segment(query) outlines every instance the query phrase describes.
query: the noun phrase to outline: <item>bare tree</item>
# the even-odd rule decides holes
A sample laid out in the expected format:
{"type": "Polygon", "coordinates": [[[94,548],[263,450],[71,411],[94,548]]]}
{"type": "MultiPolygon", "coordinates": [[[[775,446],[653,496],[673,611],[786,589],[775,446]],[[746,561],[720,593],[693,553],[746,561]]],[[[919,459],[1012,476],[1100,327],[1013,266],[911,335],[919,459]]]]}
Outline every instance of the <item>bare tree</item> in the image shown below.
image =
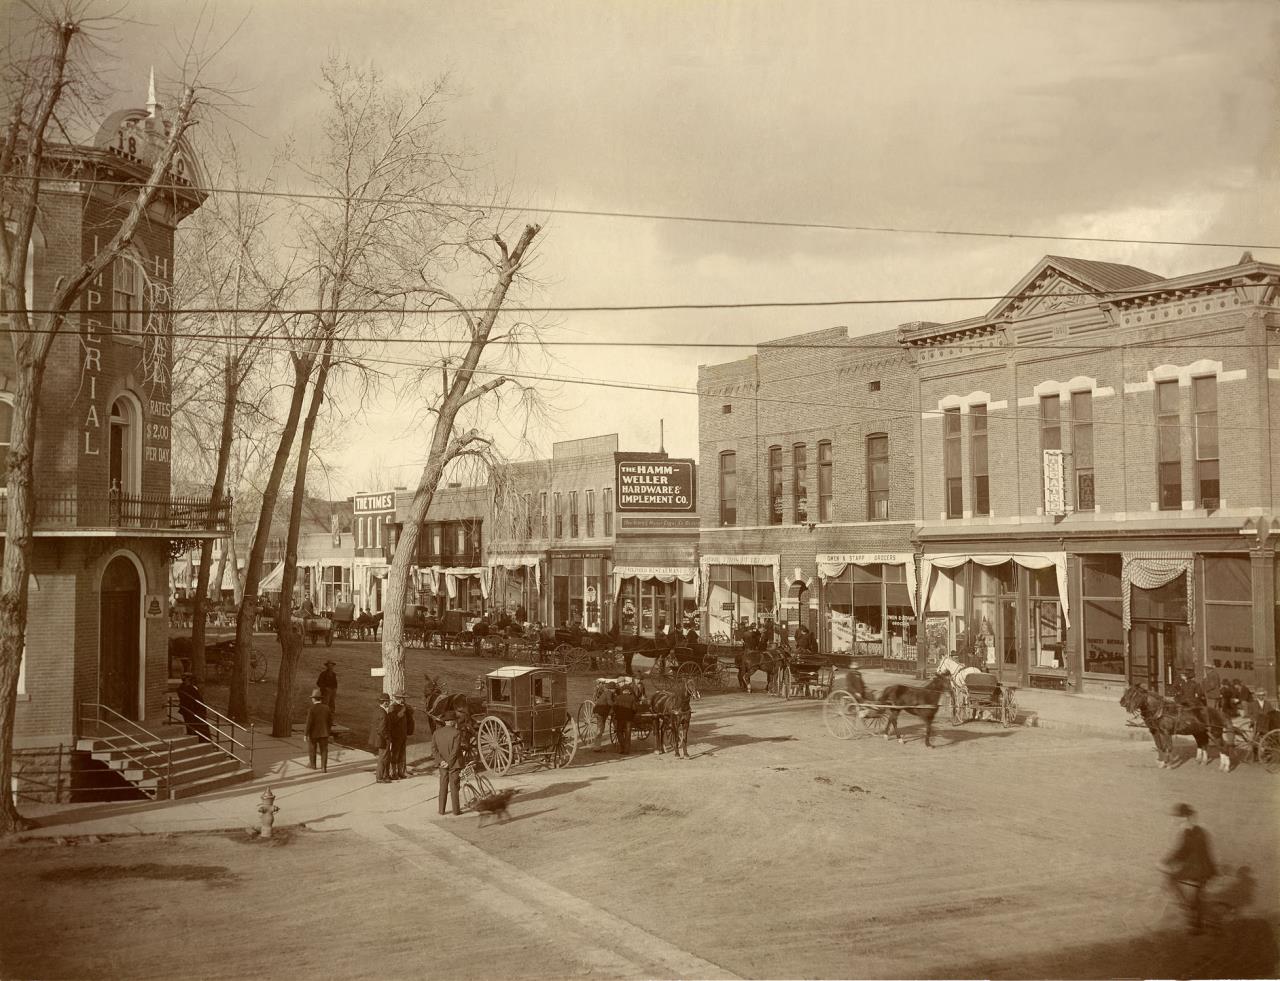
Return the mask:
{"type": "MultiPolygon", "coordinates": [[[[75,130],[74,117],[94,96],[88,51],[97,24],[86,15],[84,4],[70,2],[37,15],[24,53],[11,52],[11,59],[3,66],[7,115],[0,151],[0,218],[5,223],[0,239],[0,289],[11,324],[9,334],[14,365],[13,417],[7,467],[6,537],[0,583],[0,787],[10,787],[17,686],[27,621],[29,573],[33,556],[35,511],[33,476],[38,408],[47,361],[56,339],[89,284],[125,251],[168,175],[185,134],[193,124],[199,101],[194,83],[186,84],[147,177],[127,193],[131,201],[114,235],[71,274],[60,278],[35,313],[27,281],[29,256],[41,211],[42,181],[63,175],[76,158],[74,148],[55,142],[58,136],[75,130]]],[[[0,797],[0,832],[11,832],[24,824],[7,789],[0,797]]]]}

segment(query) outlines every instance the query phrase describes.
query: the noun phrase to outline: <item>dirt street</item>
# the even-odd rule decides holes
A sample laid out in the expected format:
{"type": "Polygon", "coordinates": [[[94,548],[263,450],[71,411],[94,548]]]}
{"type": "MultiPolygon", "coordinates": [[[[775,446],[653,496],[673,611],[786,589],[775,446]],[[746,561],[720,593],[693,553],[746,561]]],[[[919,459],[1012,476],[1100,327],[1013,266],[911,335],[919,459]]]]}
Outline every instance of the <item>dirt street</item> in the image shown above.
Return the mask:
{"type": "Polygon", "coordinates": [[[321,976],[601,977],[1274,977],[1280,856],[1275,776],[1248,764],[1227,775],[1193,765],[1158,771],[1148,744],[983,723],[938,728],[936,749],[923,748],[913,719],[904,720],[905,744],[867,737],[841,742],[825,733],[818,704],[731,694],[702,699],[695,707],[690,759],[583,752],[568,770],[513,772],[496,783],[519,788],[508,824],[435,817],[433,778],[357,792],[398,794],[392,818],[363,814],[360,799],[276,848],[218,836],[111,840],[91,846],[11,845],[0,850],[5,974],[37,977],[246,976],[321,976]],[[1251,881],[1252,889],[1216,933],[1190,938],[1162,893],[1156,866],[1179,830],[1168,809],[1183,799],[1197,807],[1225,872],[1219,893],[1251,881]]]}

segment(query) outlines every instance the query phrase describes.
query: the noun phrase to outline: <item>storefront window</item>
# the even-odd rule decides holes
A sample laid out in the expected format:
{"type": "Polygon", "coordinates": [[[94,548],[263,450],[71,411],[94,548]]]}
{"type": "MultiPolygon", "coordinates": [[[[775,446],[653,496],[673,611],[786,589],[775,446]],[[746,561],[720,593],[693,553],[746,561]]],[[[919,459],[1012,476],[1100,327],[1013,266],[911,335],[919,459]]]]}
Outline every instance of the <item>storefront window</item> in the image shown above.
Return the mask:
{"type": "Polygon", "coordinates": [[[339,566],[327,565],[323,567],[320,596],[320,610],[333,611],[338,603],[347,601],[351,593],[352,585],[352,572],[350,568],[339,566]]]}
{"type": "Polygon", "coordinates": [[[830,653],[913,661],[916,657],[916,620],[906,582],[906,568],[899,564],[849,565],[840,576],[826,581],[823,594],[823,617],[828,649],[830,653]]]}
{"type": "Polygon", "coordinates": [[[1031,646],[1031,663],[1033,667],[1062,669],[1066,668],[1064,651],[1065,639],[1065,624],[1061,610],[1055,568],[1029,570],[1030,581],[1028,638],[1031,646]]]}
{"type": "Polygon", "coordinates": [[[708,592],[708,639],[717,639],[725,642],[736,637],[738,627],[743,621],[754,622],[765,616],[773,616],[776,605],[772,566],[712,565],[710,569],[710,586],[708,592]]]}
{"type": "Polygon", "coordinates": [[[1122,615],[1121,576],[1122,560],[1119,555],[1100,555],[1081,558],[1081,569],[1083,609],[1083,670],[1087,673],[1124,677],[1124,640],[1122,615]]]}
{"type": "Polygon", "coordinates": [[[1208,665],[1217,670],[1220,678],[1241,680],[1249,686],[1265,686],[1266,682],[1260,665],[1255,664],[1252,606],[1252,583],[1249,558],[1245,556],[1225,556],[1205,555],[1204,561],[1205,601],[1205,631],[1208,665]]]}
{"type": "Polygon", "coordinates": [[[972,565],[974,599],[970,643],[976,665],[993,668],[1002,663],[1010,666],[1017,665],[1015,572],[1013,563],[1007,562],[996,566],[972,565]]]}
{"type": "Polygon", "coordinates": [[[1187,624],[1187,601],[1185,574],[1178,576],[1168,583],[1154,589],[1146,589],[1135,586],[1131,588],[1131,619],[1136,620],[1164,621],[1187,624]]]}
{"type": "Polygon", "coordinates": [[[600,557],[563,556],[552,558],[552,614],[554,626],[580,625],[589,630],[603,630],[606,626],[600,599],[602,584],[607,574],[606,561],[600,557]]]}

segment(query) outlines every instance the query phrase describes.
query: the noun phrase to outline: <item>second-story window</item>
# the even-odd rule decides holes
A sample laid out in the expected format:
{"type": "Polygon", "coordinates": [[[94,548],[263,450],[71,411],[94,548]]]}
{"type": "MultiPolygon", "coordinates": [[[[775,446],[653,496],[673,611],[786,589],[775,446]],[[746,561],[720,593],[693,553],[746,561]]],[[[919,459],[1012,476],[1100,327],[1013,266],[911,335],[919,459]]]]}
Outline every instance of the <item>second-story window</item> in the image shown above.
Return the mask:
{"type": "Polygon", "coordinates": [[[1179,393],[1177,380],[1157,382],[1155,386],[1155,403],[1157,430],[1157,466],[1158,470],[1159,506],[1160,510],[1180,510],[1182,498],[1181,477],[1181,440],[1179,393]]]}
{"type": "Polygon", "coordinates": [[[382,548],[382,538],[381,534],[382,520],[382,516],[375,516],[370,519],[372,526],[374,540],[373,545],[374,548],[382,548]]]}
{"type": "MultiPolygon", "coordinates": [[[[1040,397],[1040,435],[1041,461],[1043,461],[1043,450],[1061,450],[1062,446],[1061,433],[1061,398],[1057,395],[1040,397]]],[[[1043,497],[1043,480],[1042,483],[1042,506],[1046,503],[1043,497]]]]}
{"type": "Polygon", "coordinates": [[[578,491],[569,491],[568,497],[569,504],[570,537],[579,537],[579,532],[578,491]]]}
{"type": "Polygon", "coordinates": [[[531,494],[527,493],[523,495],[524,524],[524,537],[530,540],[533,536],[533,523],[534,519],[532,498],[531,494]]]}
{"type": "Polygon", "coordinates": [[[1077,511],[1092,511],[1096,509],[1094,477],[1092,392],[1072,392],[1071,397],[1072,458],[1076,494],[1075,507],[1077,511]]]}
{"type": "Polygon", "coordinates": [[[594,537],[595,533],[595,492],[593,488],[586,490],[586,537],[594,537]]]}
{"type": "Polygon", "coordinates": [[[431,529],[431,556],[438,560],[442,554],[442,527],[439,525],[433,525],[431,529]]]}
{"type": "Polygon", "coordinates": [[[143,306],[142,298],[143,272],[135,259],[129,255],[119,255],[112,265],[112,329],[119,333],[141,334],[143,306]]]}
{"type": "Polygon", "coordinates": [[[945,408],[943,419],[944,479],[944,493],[946,508],[947,518],[959,518],[963,516],[963,497],[961,451],[962,441],[960,408],[945,408]]]}
{"type": "Polygon", "coordinates": [[[783,516],[783,477],[782,446],[771,446],[768,451],[769,483],[770,505],[769,524],[781,524],[783,516]]]}
{"type": "Polygon", "coordinates": [[[456,554],[461,555],[467,553],[466,526],[464,522],[460,522],[456,528],[456,554]]]}
{"type": "Polygon", "coordinates": [[[547,494],[544,490],[539,495],[540,538],[549,538],[548,531],[548,521],[547,494]]]}
{"type": "Polygon", "coordinates": [[[564,538],[564,520],[562,506],[562,496],[560,492],[553,492],[554,518],[554,534],[555,538],[564,538]]]}
{"type": "Polygon", "coordinates": [[[1192,404],[1195,448],[1196,490],[1196,506],[1201,508],[1218,509],[1220,499],[1217,394],[1217,376],[1192,378],[1192,404]]]}
{"type": "Polygon", "coordinates": [[[720,453],[719,462],[719,517],[721,526],[731,526],[736,525],[736,501],[737,497],[736,478],[736,454],[733,450],[720,453]]]}
{"type": "Polygon", "coordinates": [[[990,515],[990,507],[988,449],[988,423],[987,406],[983,404],[970,406],[970,453],[973,515],[990,515]]]}
{"type": "Polygon", "coordinates": [[[819,506],[818,520],[823,523],[833,521],[833,480],[832,465],[833,457],[831,441],[823,441],[818,444],[818,484],[819,506]]]}
{"type": "Polygon", "coordinates": [[[602,492],[603,526],[603,534],[608,536],[613,534],[613,488],[604,488],[602,492]]]}
{"type": "Polygon", "coordinates": [[[889,519],[889,456],[888,435],[882,433],[868,436],[866,442],[866,465],[868,500],[867,519],[873,521],[889,519]]]}
{"type": "Polygon", "coordinates": [[[794,444],[793,449],[793,512],[795,524],[808,522],[807,481],[807,450],[805,444],[794,444]]]}

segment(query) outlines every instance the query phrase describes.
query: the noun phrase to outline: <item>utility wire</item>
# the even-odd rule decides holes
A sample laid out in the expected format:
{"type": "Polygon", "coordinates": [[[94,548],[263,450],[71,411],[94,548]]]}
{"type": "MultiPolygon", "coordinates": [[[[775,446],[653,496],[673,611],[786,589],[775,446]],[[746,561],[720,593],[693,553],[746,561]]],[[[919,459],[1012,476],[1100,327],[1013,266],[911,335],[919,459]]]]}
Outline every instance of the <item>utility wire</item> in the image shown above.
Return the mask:
{"type": "MultiPolygon", "coordinates": [[[[508,211],[555,215],[760,227],[870,233],[947,236],[1118,244],[1131,244],[1185,247],[1258,249],[1280,249],[1278,244],[1223,242],[1204,242],[1170,239],[1141,239],[1105,236],[1078,236],[1037,233],[902,227],[755,218],[726,217],[672,213],[526,206],[508,209],[488,203],[460,202],[410,196],[384,195],[367,196],[205,186],[185,184],[155,184],[156,190],[231,194],[244,196],[402,205],[418,205],[435,208],[475,211],[508,211]]],[[[42,175],[14,175],[4,179],[34,182],[67,183],[68,178],[42,175]]],[[[86,179],[83,183],[101,186],[140,188],[139,182],[86,179]]]]}

